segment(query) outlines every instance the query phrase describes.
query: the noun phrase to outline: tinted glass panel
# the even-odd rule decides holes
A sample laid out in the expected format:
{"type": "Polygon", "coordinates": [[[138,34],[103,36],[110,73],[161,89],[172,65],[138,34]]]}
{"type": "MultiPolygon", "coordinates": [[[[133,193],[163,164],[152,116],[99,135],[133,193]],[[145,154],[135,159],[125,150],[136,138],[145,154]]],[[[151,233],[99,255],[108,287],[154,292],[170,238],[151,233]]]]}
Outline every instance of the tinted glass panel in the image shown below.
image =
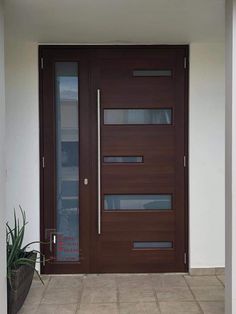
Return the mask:
{"type": "Polygon", "coordinates": [[[135,242],[133,243],[133,247],[136,249],[162,249],[173,248],[173,243],[171,242],[165,242],[161,241],[163,242],[135,242]]]}
{"type": "Polygon", "coordinates": [[[105,109],[104,112],[104,124],[171,124],[172,122],[172,110],[170,109],[105,109]]]}
{"type": "Polygon", "coordinates": [[[57,182],[57,213],[56,217],[57,225],[57,238],[56,259],[59,261],[79,261],[79,186],[78,182],[79,158],[79,144],[78,140],[79,136],[78,125],[78,65],[74,62],[58,62],[55,66],[56,112],[56,134],[57,182]]]}
{"type": "Polygon", "coordinates": [[[171,195],[105,195],[104,198],[104,209],[107,210],[168,210],[172,209],[172,199],[171,195]]]}
{"type": "Polygon", "coordinates": [[[108,156],[103,158],[105,164],[106,163],[142,163],[143,161],[143,157],[137,156],[138,157],[134,156],[125,156],[121,157],[120,155],[120,157],[114,156],[116,157],[108,156]]]}
{"type": "Polygon", "coordinates": [[[133,76],[138,77],[167,77],[172,76],[172,71],[170,70],[134,70],[133,72],[133,76]]]}

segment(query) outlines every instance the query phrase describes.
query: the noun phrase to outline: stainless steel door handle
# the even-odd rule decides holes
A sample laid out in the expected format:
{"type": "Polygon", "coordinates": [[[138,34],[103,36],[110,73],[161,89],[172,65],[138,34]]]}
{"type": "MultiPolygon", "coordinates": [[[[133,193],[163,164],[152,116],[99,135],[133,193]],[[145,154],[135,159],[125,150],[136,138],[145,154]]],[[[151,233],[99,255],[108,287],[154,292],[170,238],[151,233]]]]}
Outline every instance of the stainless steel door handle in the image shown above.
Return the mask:
{"type": "Polygon", "coordinates": [[[50,250],[52,253],[53,249],[53,245],[55,245],[57,241],[56,234],[51,233],[50,236],[50,250]]]}
{"type": "Polygon", "coordinates": [[[98,197],[98,233],[100,236],[101,232],[101,143],[100,124],[101,115],[100,110],[100,100],[101,96],[100,89],[97,89],[97,133],[98,141],[97,146],[98,144],[97,153],[97,159],[98,165],[97,163],[98,171],[98,191],[97,189],[98,197]]]}

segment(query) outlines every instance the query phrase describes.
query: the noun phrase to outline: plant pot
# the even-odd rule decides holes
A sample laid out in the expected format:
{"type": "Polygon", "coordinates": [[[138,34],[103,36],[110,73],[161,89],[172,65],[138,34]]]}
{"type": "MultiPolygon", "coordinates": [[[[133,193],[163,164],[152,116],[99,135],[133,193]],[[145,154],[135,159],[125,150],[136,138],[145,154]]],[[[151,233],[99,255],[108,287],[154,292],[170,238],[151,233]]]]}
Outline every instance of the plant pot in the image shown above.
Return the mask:
{"type": "Polygon", "coordinates": [[[23,304],[26,298],[30,288],[33,278],[34,272],[34,268],[36,261],[37,254],[33,252],[26,258],[31,258],[34,262],[31,267],[27,265],[22,265],[18,268],[17,269],[12,271],[12,284],[11,286],[8,280],[8,314],[15,314],[19,311],[23,304]]]}

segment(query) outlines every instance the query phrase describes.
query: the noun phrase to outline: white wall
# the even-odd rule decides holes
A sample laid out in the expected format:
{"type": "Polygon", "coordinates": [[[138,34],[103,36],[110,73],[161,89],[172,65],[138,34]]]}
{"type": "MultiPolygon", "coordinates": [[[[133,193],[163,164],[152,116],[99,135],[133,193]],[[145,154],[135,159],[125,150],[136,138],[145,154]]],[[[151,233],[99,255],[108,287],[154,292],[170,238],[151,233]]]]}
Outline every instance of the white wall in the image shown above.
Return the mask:
{"type": "Polygon", "coordinates": [[[11,20],[11,27],[13,32],[24,34],[28,38],[38,40],[42,42],[72,43],[76,42],[85,43],[108,43],[112,42],[123,43],[175,43],[219,41],[224,38],[224,0],[122,0],[101,0],[97,1],[81,0],[40,0],[36,1],[22,0],[5,0],[7,20],[11,20]]]}
{"type": "MultiPolygon", "coordinates": [[[[224,267],[224,174],[224,49],[224,44],[207,44],[195,43],[191,45],[190,62],[190,180],[190,267],[224,267]]],[[[37,44],[20,39],[8,36],[7,43],[6,69],[7,133],[7,169],[8,173],[7,186],[7,207],[9,219],[12,214],[12,209],[20,204],[26,209],[29,223],[26,235],[26,241],[39,240],[39,133],[38,110],[38,80],[37,57],[37,44]]]]}
{"type": "Polygon", "coordinates": [[[224,224],[225,206],[224,186],[225,180],[224,157],[225,153],[224,148],[225,143],[224,138],[225,130],[224,114],[225,108],[224,73],[225,69],[224,60],[224,44],[210,44],[192,43],[190,51],[190,109],[189,134],[190,168],[190,178],[189,182],[190,188],[190,265],[192,268],[199,267],[208,267],[212,266],[221,267],[225,265],[224,254],[225,239],[224,232],[225,228],[224,224]]]}
{"type": "Polygon", "coordinates": [[[6,314],[6,258],[5,235],[5,227],[4,229],[5,223],[5,101],[4,66],[4,27],[3,8],[2,1],[0,1],[0,225],[1,223],[0,232],[0,297],[1,313],[6,314]]]}
{"type": "Polygon", "coordinates": [[[7,220],[12,221],[14,208],[19,209],[19,204],[26,212],[28,224],[26,228],[25,241],[26,243],[40,239],[39,232],[39,123],[38,100],[38,48],[36,43],[31,43],[21,39],[20,36],[15,37],[7,36],[6,43],[6,112],[7,156],[6,160],[7,168],[7,220]]]}
{"type": "Polygon", "coordinates": [[[235,195],[236,187],[236,0],[227,0],[226,3],[226,275],[225,298],[225,313],[227,314],[236,313],[236,193],[235,195]]]}

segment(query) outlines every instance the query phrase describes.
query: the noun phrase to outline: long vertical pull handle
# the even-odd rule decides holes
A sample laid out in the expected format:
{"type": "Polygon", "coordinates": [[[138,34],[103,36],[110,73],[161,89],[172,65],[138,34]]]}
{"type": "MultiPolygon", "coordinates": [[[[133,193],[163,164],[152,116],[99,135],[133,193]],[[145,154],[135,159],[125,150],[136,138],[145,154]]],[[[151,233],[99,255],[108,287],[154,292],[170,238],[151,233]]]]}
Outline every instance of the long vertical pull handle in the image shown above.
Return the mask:
{"type": "Polygon", "coordinates": [[[100,100],[101,96],[100,93],[100,89],[97,89],[97,131],[98,143],[97,153],[98,151],[97,159],[98,165],[97,163],[98,171],[98,212],[98,233],[100,236],[101,232],[101,142],[100,125],[101,117],[100,104],[100,100]]]}

